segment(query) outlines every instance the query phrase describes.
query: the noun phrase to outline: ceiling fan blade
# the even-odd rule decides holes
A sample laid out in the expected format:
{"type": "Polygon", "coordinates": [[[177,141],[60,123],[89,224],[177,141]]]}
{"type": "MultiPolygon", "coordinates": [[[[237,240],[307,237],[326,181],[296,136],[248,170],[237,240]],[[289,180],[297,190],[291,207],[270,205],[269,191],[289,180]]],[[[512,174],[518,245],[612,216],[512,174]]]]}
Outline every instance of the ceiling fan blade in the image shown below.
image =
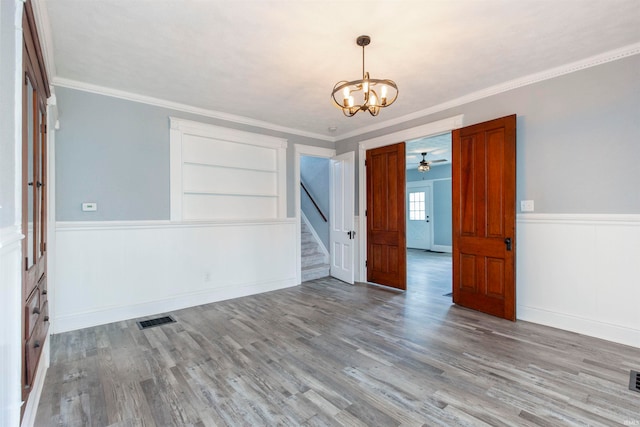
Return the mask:
{"type": "Polygon", "coordinates": [[[438,159],[436,160],[430,161],[430,163],[437,163],[449,161],[446,159],[438,159]]]}

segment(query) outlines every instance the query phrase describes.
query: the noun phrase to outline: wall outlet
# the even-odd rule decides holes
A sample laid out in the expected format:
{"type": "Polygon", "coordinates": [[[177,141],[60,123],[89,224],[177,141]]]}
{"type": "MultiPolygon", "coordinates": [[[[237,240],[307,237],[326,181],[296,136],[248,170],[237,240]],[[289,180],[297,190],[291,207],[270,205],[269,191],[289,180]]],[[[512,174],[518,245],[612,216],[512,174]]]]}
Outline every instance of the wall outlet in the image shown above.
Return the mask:
{"type": "Polygon", "coordinates": [[[522,199],[520,208],[521,212],[533,212],[534,210],[534,201],[532,200],[523,200],[522,199]]]}
{"type": "Polygon", "coordinates": [[[97,203],[93,202],[84,202],[86,203],[82,203],[82,211],[97,211],[97,203]]]}

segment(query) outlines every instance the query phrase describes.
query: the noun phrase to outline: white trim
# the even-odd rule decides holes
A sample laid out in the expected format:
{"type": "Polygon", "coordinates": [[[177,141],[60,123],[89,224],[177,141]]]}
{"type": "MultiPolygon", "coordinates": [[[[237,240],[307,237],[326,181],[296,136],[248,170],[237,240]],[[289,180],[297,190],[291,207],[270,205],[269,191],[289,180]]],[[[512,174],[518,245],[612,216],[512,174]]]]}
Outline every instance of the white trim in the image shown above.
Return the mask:
{"type": "MultiPolygon", "coordinates": [[[[185,163],[183,159],[183,135],[193,135],[206,138],[213,142],[218,140],[238,144],[248,145],[270,149],[274,151],[276,160],[275,169],[269,171],[276,174],[277,182],[274,194],[268,194],[277,198],[276,217],[285,218],[287,206],[286,201],[287,184],[286,179],[286,151],[288,144],[287,139],[249,132],[173,117],[169,117],[170,123],[170,217],[172,221],[183,221],[183,200],[184,196],[183,187],[183,170],[185,163]]],[[[261,196],[264,194],[226,193],[236,196],[261,196]]],[[[218,192],[215,194],[226,194],[218,192]]]]}
{"type": "MultiPolygon", "coordinates": [[[[395,132],[360,142],[358,145],[359,161],[358,167],[359,183],[359,215],[366,211],[366,170],[365,166],[366,154],[366,150],[380,147],[408,140],[444,133],[463,126],[464,119],[464,115],[458,115],[449,118],[440,120],[416,127],[395,132]]],[[[361,237],[359,240],[360,248],[359,267],[360,277],[359,281],[366,282],[367,272],[365,264],[367,253],[367,223],[366,218],[359,225],[359,233],[361,237]]]]}
{"type": "Polygon", "coordinates": [[[294,144],[294,167],[293,176],[294,206],[296,226],[296,276],[297,284],[302,283],[301,272],[301,210],[300,206],[301,202],[300,183],[301,176],[300,173],[300,156],[312,156],[326,158],[330,159],[336,155],[336,150],[327,148],[300,144],[294,144]]]}
{"type": "Polygon", "coordinates": [[[161,299],[151,300],[138,304],[120,305],[89,311],[73,313],[55,317],[55,330],[56,334],[88,327],[157,314],[169,312],[219,301],[227,300],[291,287],[296,285],[293,277],[286,279],[272,281],[232,284],[211,289],[180,294],[161,299]]]}
{"type": "Polygon", "coordinates": [[[52,38],[50,21],[45,0],[32,0],[33,10],[39,37],[39,40],[48,76],[52,77],[57,74],[55,65],[53,36],[52,38]]]}
{"type": "Polygon", "coordinates": [[[313,227],[304,213],[304,212],[300,211],[302,221],[304,222],[314,238],[324,256],[324,263],[327,264],[329,263],[329,253],[327,249],[322,241],[318,235],[314,227],[313,227]]]}
{"type": "Polygon", "coordinates": [[[621,225],[640,226],[640,214],[564,214],[528,213],[518,213],[515,220],[519,223],[554,223],[577,224],[608,225],[621,225]]]}
{"type": "Polygon", "coordinates": [[[145,104],[198,115],[226,121],[228,122],[251,126],[259,128],[327,141],[334,142],[336,138],[316,133],[288,127],[246,117],[207,109],[139,94],[78,81],[71,79],[55,76],[52,80],[53,85],[116,98],[145,104]]]}
{"type": "Polygon", "coordinates": [[[640,331],[631,329],[608,323],[580,317],[532,307],[517,305],[518,320],[522,320],[573,332],[639,348],[640,348],[640,331]]]}
{"type": "Polygon", "coordinates": [[[240,225],[247,226],[260,226],[265,225],[293,223],[295,220],[291,218],[286,218],[282,219],[268,219],[256,221],[252,220],[222,221],[192,221],[178,222],[163,220],[146,220],[140,221],[136,220],[128,221],[62,221],[56,222],[56,232],[106,230],[124,230],[147,229],[195,228],[222,227],[231,227],[240,225]]]}
{"type": "Polygon", "coordinates": [[[20,242],[25,236],[21,233],[20,226],[17,225],[13,226],[7,227],[0,229],[0,251],[8,248],[15,244],[20,242]]]}
{"type": "Polygon", "coordinates": [[[27,400],[21,426],[26,427],[34,426],[36,418],[37,412],[45,381],[46,374],[49,366],[50,354],[50,336],[47,334],[36,372],[34,377],[35,381],[32,389],[27,400]]]}
{"type": "Polygon", "coordinates": [[[636,43],[557,67],[515,79],[477,91],[468,94],[428,108],[393,119],[382,121],[342,134],[336,138],[336,142],[349,138],[389,127],[431,115],[439,112],[522,87],[558,77],[578,71],[635,55],[640,53],[640,43],[636,43]]]}
{"type": "Polygon", "coordinates": [[[452,253],[452,246],[442,245],[437,245],[433,244],[431,249],[432,251],[439,252],[452,253]]]}

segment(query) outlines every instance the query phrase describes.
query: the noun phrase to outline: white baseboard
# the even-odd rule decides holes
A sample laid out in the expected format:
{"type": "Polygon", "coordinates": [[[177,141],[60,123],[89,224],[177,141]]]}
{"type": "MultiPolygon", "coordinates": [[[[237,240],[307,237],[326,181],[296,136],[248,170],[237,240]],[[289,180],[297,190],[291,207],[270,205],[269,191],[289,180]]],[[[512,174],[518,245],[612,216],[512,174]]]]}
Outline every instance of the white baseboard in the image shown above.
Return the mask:
{"type": "Polygon", "coordinates": [[[640,348],[640,330],[637,330],[590,319],[577,317],[552,311],[517,305],[518,320],[523,320],[573,332],[631,346],[640,348]]]}
{"type": "Polygon", "coordinates": [[[433,244],[431,248],[432,251],[441,252],[452,253],[452,246],[438,245],[433,244]]]}
{"type": "Polygon", "coordinates": [[[177,295],[173,297],[136,304],[121,305],[84,312],[71,313],[52,319],[55,326],[55,333],[60,333],[99,325],[163,313],[169,312],[199,305],[282,289],[296,285],[296,279],[293,277],[288,280],[271,282],[253,283],[241,285],[231,285],[203,291],[177,295]]]}

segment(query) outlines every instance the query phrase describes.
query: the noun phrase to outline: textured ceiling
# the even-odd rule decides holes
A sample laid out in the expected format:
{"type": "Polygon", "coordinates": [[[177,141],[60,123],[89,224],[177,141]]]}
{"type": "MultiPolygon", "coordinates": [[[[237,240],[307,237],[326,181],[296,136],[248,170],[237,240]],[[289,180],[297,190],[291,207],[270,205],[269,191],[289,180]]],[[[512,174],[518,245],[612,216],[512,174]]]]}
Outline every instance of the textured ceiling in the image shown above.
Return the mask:
{"type": "Polygon", "coordinates": [[[522,0],[378,1],[174,0],[34,0],[45,24],[46,49],[54,61],[53,84],[72,86],[93,85],[242,117],[338,140],[380,123],[398,121],[408,115],[487,88],[640,42],[640,0],[522,0]],[[361,48],[354,43],[357,35],[369,34],[373,41],[366,49],[366,67],[372,78],[390,78],[397,82],[400,93],[397,102],[375,118],[363,112],[349,119],[330,103],[330,91],[337,81],[361,78],[361,48]]]}

